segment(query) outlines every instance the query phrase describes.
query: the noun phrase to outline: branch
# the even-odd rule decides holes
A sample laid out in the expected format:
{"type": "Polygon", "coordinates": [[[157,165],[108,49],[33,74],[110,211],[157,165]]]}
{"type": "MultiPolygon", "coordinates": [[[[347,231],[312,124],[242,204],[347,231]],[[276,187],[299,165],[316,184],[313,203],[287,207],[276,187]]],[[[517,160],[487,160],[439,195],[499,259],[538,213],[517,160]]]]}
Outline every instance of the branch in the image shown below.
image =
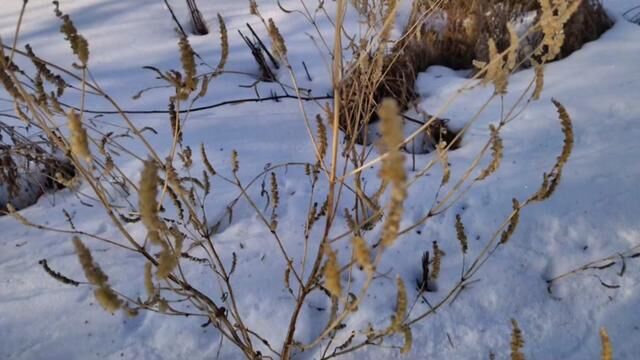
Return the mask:
{"type": "MultiPolygon", "coordinates": [[[[254,102],[256,103],[268,101],[278,101],[282,99],[291,99],[309,101],[333,99],[333,96],[328,94],[323,96],[308,97],[286,94],[284,95],[274,95],[267,97],[247,98],[230,100],[224,101],[210,105],[187,109],[180,110],[179,113],[191,113],[211,109],[228,105],[234,105],[244,103],[254,102]]],[[[124,110],[120,111],[106,110],[98,110],[84,109],[84,113],[99,114],[166,114],[170,112],[166,110],[124,110]]],[[[74,106],[61,102],[60,104],[65,107],[79,111],[80,109],[74,106]]]]}

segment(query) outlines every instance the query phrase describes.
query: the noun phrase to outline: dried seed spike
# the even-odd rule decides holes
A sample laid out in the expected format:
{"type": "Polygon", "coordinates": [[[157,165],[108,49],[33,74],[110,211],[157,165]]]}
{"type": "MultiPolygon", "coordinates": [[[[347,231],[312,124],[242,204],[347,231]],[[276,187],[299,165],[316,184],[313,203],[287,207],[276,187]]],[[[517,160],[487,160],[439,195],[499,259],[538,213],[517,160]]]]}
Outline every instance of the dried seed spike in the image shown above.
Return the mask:
{"type": "Polygon", "coordinates": [[[202,160],[205,166],[205,167],[211,176],[215,176],[216,172],[214,168],[210,162],[206,153],[206,151],[203,143],[200,144],[200,149],[202,160]]]}
{"type": "Polygon", "coordinates": [[[502,140],[499,135],[499,130],[495,126],[491,125],[489,126],[491,133],[491,144],[492,158],[490,164],[486,168],[482,170],[480,174],[476,179],[476,181],[480,181],[485,179],[491,175],[496,172],[500,165],[503,155],[503,147],[502,140]]]}
{"type": "Polygon", "coordinates": [[[383,182],[389,182],[391,185],[391,198],[389,206],[388,204],[387,217],[383,229],[380,243],[385,247],[391,246],[395,241],[397,237],[403,212],[403,207],[404,201],[407,195],[406,182],[406,172],[404,168],[404,155],[399,151],[398,147],[403,139],[403,130],[399,107],[396,101],[390,98],[385,98],[382,102],[378,110],[378,114],[380,118],[380,130],[382,135],[381,150],[387,151],[387,155],[382,161],[381,169],[379,175],[383,182]]]}
{"type": "Polygon", "coordinates": [[[46,92],[45,92],[43,80],[40,74],[41,73],[37,73],[34,79],[34,85],[37,104],[43,108],[48,109],[48,101],[46,92]]]}
{"type": "Polygon", "coordinates": [[[98,287],[94,292],[94,294],[97,300],[104,309],[112,313],[121,307],[122,302],[111,288],[107,282],[108,278],[101,269],[98,264],[94,262],[91,254],[88,248],[84,245],[80,239],[76,236],[72,240],[81,265],[88,281],[92,284],[98,287]]]}
{"type": "Polygon", "coordinates": [[[468,240],[465,231],[464,225],[461,219],[461,215],[457,213],[456,217],[456,221],[455,225],[457,237],[461,245],[461,247],[463,254],[467,254],[466,253],[468,249],[468,240]]]}
{"type": "Polygon", "coordinates": [[[250,8],[250,13],[251,15],[260,16],[259,9],[258,11],[258,6],[255,0],[249,0],[250,8]]]}
{"type": "Polygon", "coordinates": [[[562,175],[562,171],[572,152],[574,141],[573,129],[571,120],[564,106],[554,99],[551,99],[557,109],[562,126],[562,131],[564,135],[564,142],[562,152],[558,157],[556,163],[549,174],[544,174],[543,179],[542,187],[529,199],[533,201],[541,201],[547,199],[552,195],[559,184],[562,175]]]}
{"type": "Polygon", "coordinates": [[[368,246],[366,242],[363,238],[359,236],[355,236],[352,241],[353,247],[354,257],[358,265],[360,266],[370,275],[372,274],[373,266],[370,255],[370,251],[368,246]]]}
{"type": "Polygon", "coordinates": [[[340,272],[337,260],[336,252],[331,249],[330,245],[326,244],[324,247],[326,252],[327,260],[324,273],[325,279],[325,287],[332,297],[336,298],[340,298],[342,289],[340,279],[340,272]]]}
{"type": "Polygon", "coordinates": [[[38,262],[48,274],[56,280],[64,284],[75,286],[79,286],[79,282],[76,281],[69,278],[65,276],[60,273],[53,270],[49,267],[46,259],[42,259],[38,261],[38,262]]]}
{"type": "Polygon", "coordinates": [[[233,149],[231,157],[232,168],[232,172],[236,175],[239,170],[239,166],[238,153],[235,149],[234,151],[233,149]]]}
{"type": "Polygon", "coordinates": [[[187,96],[193,91],[197,88],[197,82],[196,78],[197,72],[195,60],[195,54],[189,42],[188,38],[183,36],[179,39],[180,58],[183,69],[184,75],[184,80],[183,89],[180,89],[185,91],[187,96]]]}
{"type": "Polygon", "coordinates": [[[210,193],[211,189],[211,184],[208,172],[204,170],[202,172],[202,176],[203,180],[202,180],[204,188],[204,192],[206,196],[207,195],[210,193]]]}
{"type": "Polygon", "coordinates": [[[389,329],[393,332],[401,331],[402,325],[406,315],[407,307],[407,297],[405,284],[400,276],[396,277],[397,288],[397,292],[396,307],[395,312],[392,318],[392,323],[389,329]]]}
{"type": "Polygon", "coordinates": [[[613,358],[613,352],[609,337],[605,328],[604,327],[600,329],[601,345],[602,345],[601,360],[612,360],[613,358]]]}
{"type": "Polygon", "coordinates": [[[103,286],[98,288],[94,291],[94,295],[96,299],[103,308],[107,311],[113,313],[119,309],[123,304],[122,300],[120,300],[115,292],[108,286],[103,286]]]}
{"type": "Polygon", "coordinates": [[[145,262],[144,273],[144,281],[145,289],[150,300],[154,298],[157,294],[155,285],[154,285],[152,277],[152,266],[151,262],[147,262],[146,264],[145,262]]]}
{"type": "Polygon", "coordinates": [[[157,166],[154,160],[150,159],[144,162],[144,167],[141,176],[139,188],[139,209],[142,222],[147,229],[150,241],[156,244],[163,244],[159,234],[164,225],[158,216],[159,205],[157,201],[159,179],[157,171],[157,166]]]}
{"type": "MultiPolygon", "coordinates": [[[[10,76],[6,72],[3,68],[0,67],[0,80],[2,83],[5,90],[16,100],[21,102],[23,101],[23,97],[10,76]]],[[[16,106],[17,109],[17,103],[16,106]]]]}
{"type": "Polygon", "coordinates": [[[350,231],[354,232],[358,231],[358,227],[351,213],[348,208],[344,208],[344,214],[345,220],[350,231]]]}
{"type": "Polygon", "coordinates": [[[512,327],[511,342],[511,360],[525,360],[525,356],[521,351],[524,345],[524,339],[521,331],[516,320],[511,318],[512,327]]]}
{"type": "Polygon", "coordinates": [[[167,187],[167,193],[172,201],[172,202],[174,206],[178,212],[178,218],[182,221],[184,221],[184,209],[182,203],[179,199],[178,196],[171,186],[167,187]]]}
{"type": "Polygon", "coordinates": [[[534,62],[535,80],[535,87],[532,96],[532,100],[539,100],[541,94],[544,87],[544,65],[536,62],[534,62]]]}
{"type": "Polygon", "coordinates": [[[82,268],[85,274],[85,276],[90,283],[101,287],[107,285],[108,277],[102,270],[94,261],[89,249],[87,248],[77,236],[74,236],[72,240],[77,255],[82,268]]]}
{"type": "Polygon", "coordinates": [[[268,18],[268,32],[272,42],[273,50],[280,60],[285,60],[287,56],[287,49],[283,38],[279,30],[275,24],[272,18],[268,18]]]}
{"type": "Polygon", "coordinates": [[[385,98],[380,105],[377,112],[381,120],[380,125],[380,130],[382,137],[381,147],[383,147],[382,151],[391,151],[399,146],[403,139],[403,133],[402,120],[400,114],[400,109],[397,101],[391,98],[385,98]]]}
{"type": "Polygon", "coordinates": [[[413,341],[412,332],[410,326],[406,325],[408,326],[403,326],[400,331],[402,334],[404,338],[404,342],[402,347],[400,351],[401,354],[405,354],[409,352],[411,350],[413,341]]]}
{"type": "Polygon", "coordinates": [[[316,117],[318,136],[318,163],[321,164],[324,159],[326,152],[328,146],[327,131],[326,127],[321,116],[318,114],[316,117]]]}
{"type": "Polygon", "coordinates": [[[115,164],[110,154],[106,154],[105,159],[104,170],[103,172],[104,176],[111,174],[112,172],[115,168],[115,164]]]}
{"type": "Polygon", "coordinates": [[[85,159],[87,162],[91,162],[91,154],[89,150],[88,137],[86,130],[83,128],[81,120],[78,114],[73,110],[73,109],[67,114],[69,130],[71,134],[71,138],[70,142],[71,152],[79,158],[85,159]]]}
{"type": "Polygon", "coordinates": [[[447,184],[450,178],[451,172],[450,167],[448,161],[448,152],[446,149],[446,143],[442,140],[436,147],[437,156],[443,168],[443,174],[441,182],[443,185],[447,184]]]}
{"type": "Polygon", "coordinates": [[[562,151],[560,155],[557,160],[557,167],[562,168],[567,161],[571,154],[574,142],[573,129],[571,120],[569,115],[565,108],[561,103],[554,99],[552,99],[553,104],[555,105],[562,125],[562,131],[564,135],[564,143],[562,151]]]}
{"type": "Polygon", "coordinates": [[[179,116],[176,110],[175,101],[176,101],[175,97],[170,97],[168,106],[169,118],[172,131],[171,133],[173,138],[175,139],[177,143],[182,143],[182,127],[180,121],[179,116]]]}
{"type": "Polygon", "coordinates": [[[37,70],[38,74],[42,76],[50,83],[56,86],[57,95],[60,96],[64,93],[64,90],[68,85],[63,78],[59,75],[54,74],[47,66],[47,64],[37,57],[32,48],[29,44],[25,44],[25,48],[32,62],[37,70]]]}
{"type": "Polygon", "coordinates": [[[163,249],[158,260],[158,268],[157,273],[158,278],[163,279],[167,278],[171,273],[178,265],[180,255],[182,251],[183,237],[176,237],[175,242],[174,249],[172,249],[166,244],[163,245],[163,249]]]}
{"type": "Polygon", "coordinates": [[[213,78],[213,75],[209,76],[205,74],[202,79],[200,87],[200,91],[198,93],[197,98],[200,98],[204,97],[207,93],[209,84],[213,78]]]}
{"type": "Polygon", "coordinates": [[[168,182],[174,190],[178,195],[184,195],[189,192],[182,186],[183,179],[178,175],[177,171],[173,165],[171,159],[167,157],[166,161],[164,165],[164,168],[168,182]]]}
{"type": "Polygon", "coordinates": [[[273,233],[275,233],[277,231],[278,223],[275,213],[273,213],[271,219],[270,218],[269,230],[273,233]]]}
{"type": "Polygon", "coordinates": [[[224,19],[218,12],[217,16],[219,24],[220,37],[221,47],[221,54],[219,62],[216,68],[216,72],[222,71],[227,61],[229,53],[229,49],[228,36],[226,25],[224,19]]]}
{"type": "Polygon", "coordinates": [[[270,175],[270,193],[272,202],[272,206],[274,213],[277,208],[278,208],[280,200],[279,195],[278,185],[277,178],[275,172],[271,172],[270,175]]]}
{"type": "Polygon", "coordinates": [[[178,154],[180,158],[183,163],[184,168],[189,169],[193,165],[192,152],[190,146],[186,146],[182,151],[178,153],[178,154]]]}
{"type": "Polygon", "coordinates": [[[57,113],[61,114],[63,114],[65,113],[58,99],[52,91],[49,96],[49,101],[50,99],[52,107],[57,113]]]}
{"type": "Polygon", "coordinates": [[[184,258],[196,263],[204,264],[209,263],[209,260],[205,258],[201,258],[193,256],[185,252],[184,252],[180,254],[180,257],[184,258]]]}
{"type": "Polygon", "coordinates": [[[505,66],[505,62],[502,56],[498,53],[496,45],[492,38],[490,39],[489,46],[489,50],[491,58],[490,61],[491,62],[489,66],[492,66],[493,78],[491,79],[494,85],[496,94],[502,95],[506,94],[507,90],[508,80],[508,72],[505,66]]]}
{"type": "Polygon", "coordinates": [[[285,288],[292,294],[293,294],[293,290],[291,289],[290,282],[290,277],[291,267],[289,266],[287,266],[284,273],[284,280],[285,288]]]}
{"type": "Polygon", "coordinates": [[[504,95],[506,91],[508,80],[508,71],[506,71],[504,58],[498,52],[496,44],[492,37],[488,41],[489,59],[488,63],[474,60],[473,65],[477,67],[481,71],[486,70],[485,74],[480,83],[484,85],[492,82],[494,85],[496,94],[504,95]]]}
{"type": "Polygon", "coordinates": [[[510,20],[507,24],[507,27],[510,39],[510,43],[509,50],[507,54],[506,71],[511,71],[515,69],[517,58],[518,57],[519,39],[515,26],[510,20]]]}
{"type": "Polygon", "coordinates": [[[88,61],[89,55],[88,41],[81,35],[79,35],[75,26],[68,15],[62,15],[60,18],[63,22],[59,31],[66,35],[65,39],[69,41],[71,48],[73,52],[78,58],[82,64],[82,65],[86,67],[88,61]]]}
{"type": "Polygon", "coordinates": [[[505,244],[511,237],[515,231],[519,221],[520,204],[517,199],[513,198],[512,200],[513,204],[513,212],[507,228],[502,234],[500,242],[501,244],[505,244]]]}
{"type": "Polygon", "coordinates": [[[341,351],[349,347],[352,343],[356,335],[356,331],[352,331],[349,336],[343,343],[336,347],[336,348],[337,351],[341,351]]]}
{"type": "Polygon", "coordinates": [[[441,266],[441,257],[443,254],[442,250],[440,250],[438,246],[437,241],[433,241],[432,244],[433,260],[431,265],[432,265],[430,274],[431,278],[431,280],[435,282],[438,279],[441,266]]]}

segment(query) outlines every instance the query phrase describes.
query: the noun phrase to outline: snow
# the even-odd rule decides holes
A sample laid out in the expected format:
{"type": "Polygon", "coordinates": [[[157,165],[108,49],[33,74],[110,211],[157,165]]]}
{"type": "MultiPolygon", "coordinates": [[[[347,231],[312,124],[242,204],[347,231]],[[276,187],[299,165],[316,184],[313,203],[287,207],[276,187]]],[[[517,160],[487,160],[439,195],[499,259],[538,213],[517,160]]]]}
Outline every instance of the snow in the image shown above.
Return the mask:
{"type": "MultiPolygon", "coordinates": [[[[509,357],[510,318],[517,319],[526,341],[524,352],[529,359],[596,359],[600,350],[599,327],[608,329],[616,359],[634,359],[640,351],[640,260],[627,259],[625,276],[618,276],[619,266],[599,271],[590,271],[559,281],[550,296],[545,280],[599,258],[623,252],[640,244],[639,137],[640,97],[640,28],[619,16],[632,4],[621,0],[604,2],[616,22],[610,31],[564,60],[546,65],[543,95],[501,132],[506,152],[498,173],[475,186],[451,209],[402,237],[388,252],[378,270],[390,275],[377,283],[347,325],[362,330],[369,321],[378,329],[386,325],[395,305],[395,274],[404,278],[411,300],[422,254],[436,239],[444,253],[438,292],[426,294],[431,303],[437,302],[458,279],[462,260],[454,229],[455,215],[461,213],[470,241],[470,256],[478,253],[484,243],[511,210],[511,198],[525,199],[535,191],[561,151],[563,135],[551,98],[561,101],[573,119],[575,146],[557,191],[549,200],[526,208],[513,238],[497,251],[455,301],[417,324],[413,330],[414,346],[407,359],[486,359],[491,350],[500,359],[509,357]],[[617,288],[603,287],[596,276],[617,288]]],[[[55,282],[37,263],[46,258],[51,268],[79,281],[84,278],[68,235],[26,227],[6,215],[0,219],[0,359],[156,359],[209,358],[236,359],[242,355],[227,342],[219,350],[219,337],[212,327],[200,327],[207,320],[165,316],[143,311],[135,318],[105,312],[96,304],[90,287],[73,287],[55,282]]],[[[153,73],[140,67],[179,68],[176,33],[162,1],[73,0],[60,4],[90,43],[92,74],[123,108],[131,110],[166,109],[169,89],[150,90],[137,100],[131,98],[141,89],[160,84],[153,73]]],[[[280,101],[230,105],[188,115],[183,141],[195,150],[203,142],[218,173],[231,174],[231,150],[239,151],[241,181],[247,184],[270,163],[305,162],[315,159],[296,100],[284,99],[280,101]]],[[[244,322],[279,348],[294,304],[283,284],[284,261],[269,233],[246,201],[238,201],[231,224],[224,210],[239,194],[236,188],[216,180],[206,207],[213,220],[224,220],[215,239],[228,263],[234,251],[239,258],[234,278],[244,322]]],[[[284,14],[272,1],[261,1],[262,15],[274,18],[287,42],[291,63],[304,88],[313,88],[313,95],[325,95],[332,87],[327,62],[308,34],[316,33],[299,14],[284,14]],[[302,61],[308,66],[313,82],[304,77],[302,61]]],[[[67,190],[43,196],[36,205],[19,212],[33,223],[68,230],[63,209],[71,214],[74,224],[83,231],[118,240],[120,236],[99,207],[84,207],[90,189],[85,184],[75,191],[67,190]]],[[[257,70],[236,30],[246,31],[245,22],[262,31],[261,23],[249,15],[247,2],[198,2],[212,31],[209,35],[189,38],[196,51],[212,65],[219,57],[216,13],[224,15],[230,37],[229,70],[252,73],[257,70]]],[[[291,254],[301,256],[310,188],[302,167],[292,165],[276,170],[282,199],[278,213],[282,238],[291,254]]],[[[38,55],[66,65],[74,61],[48,0],[31,0],[28,6],[18,44],[31,44],[38,55]]],[[[142,258],[87,237],[85,241],[117,290],[132,297],[143,296],[142,258]]],[[[432,66],[417,79],[422,109],[435,114],[467,82],[466,73],[432,66]]],[[[488,125],[499,121],[500,103],[496,101],[474,123],[459,149],[448,154],[454,180],[460,177],[489,136],[488,125]]],[[[256,96],[254,90],[236,86],[252,84],[251,76],[227,73],[211,83],[209,93],[194,106],[256,96]]],[[[411,188],[402,225],[410,225],[430,207],[442,170],[438,169],[411,188]]],[[[463,93],[441,116],[451,119],[453,127],[462,127],[494,90],[478,86],[463,93]]],[[[302,313],[296,339],[305,342],[317,335],[326,320],[328,303],[324,296],[314,296],[302,313]]],[[[153,126],[159,133],[149,138],[162,155],[171,147],[168,121],[164,115],[131,115],[138,126],[153,126]]],[[[186,276],[214,298],[221,294],[207,267],[194,263],[186,268],[186,276]]],[[[20,3],[15,1],[0,8],[0,34],[6,44],[12,39],[20,3]]],[[[505,105],[512,104],[534,75],[532,70],[523,70],[511,77],[505,105]]],[[[374,359],[397,356],[397,350],[370,346],[345,358],[374,359]]],[[[114,160],[136,182],[142,165],[139,161],[123,156],[114,160]]],[[[118,116],[95,119],[101,131],[118,131],[118,116]]],[[[248,191],[261,207],[267,202],[260,194],[261,176],[248,191]]],[[[88,109],[109,109],[109,104],[97,97],[87,97],[88,109]]],[[[122,139],[127,148],[144,158],[147,152],[136,141],[122,139]]],[[[184,2],[172,1],[179,18],[187,24],[188,14],[184,2]]],[[[334,244],[344,263],[349,253],[347,240],[334,244]]],[[[421,169],[434,155],[415,155],[416,169],[421,169]]],[[[367,189],[377,187],[376,169],[367,173],[367,189]]],[[[262,83],[257,88],[264,97],[279,87],[262,83]]],[[[322,352],[314,349],[296,358],[317,360],[322,352]]],[[[140,224],[130,224],[131,233],[143,238],[145,231],[140,224]]],[[[304,105],[311,116],[322,110],[310,101],[304,105]]],[[[300,9],[299,1],[281,1],[285,9],[300,9]]],[[[379,225],[366,236],[375,240],[381,231],[379,225]]],[[[319,30],[330,34],[330,23],[320,22],[319,30]]],[[[426,304],[417,304],[413,315],[427,310],[426,304]]],[[[341,218],[334,235],[347,229],[341,218]]],[[[197,174],[202,168],[198,155],[194,155],[197,174]]],[[[128,200],[114,192],[118,202],[126,206],[128,200]]],[[[66,102],[77,103],[76,95],[68,94],[66,102]]],[[[279,77],[289,83],[284,70],[279,77]]],[[[324,184],[316,192],[327,192],[324,184]]]]}

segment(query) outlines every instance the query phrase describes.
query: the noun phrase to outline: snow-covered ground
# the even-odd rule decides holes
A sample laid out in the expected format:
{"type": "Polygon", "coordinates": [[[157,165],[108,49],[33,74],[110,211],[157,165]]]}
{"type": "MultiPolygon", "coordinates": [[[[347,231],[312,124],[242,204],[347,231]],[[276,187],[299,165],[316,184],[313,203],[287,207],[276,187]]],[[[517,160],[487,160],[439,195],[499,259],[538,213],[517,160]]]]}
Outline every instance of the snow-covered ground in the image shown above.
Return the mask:
{"type": "MultiPolygon", "coordinates": [[[[475,254],[511,210],[511,198],[525,199],[539,187],[543,173],[551,168],[562,147],[562,133],[551,98],[561,101],[573,118],[575,146],[557,191],[550,200],[525,208],[514,237],[494,255],[460,297],[414,327],[411,359],[485,359],[492,350],[500,359],[509,356],[510,318],[517,319],[526,339],[525,353],[529,359],[596,359],[600,350],[599,327],[608,329],[616,359],[636,359],[640,353],[640,259],[627,259],[624,276],[618,276],[619,267],[580,274],[559,282],[550,296],[545,280],[593,260],[640,246],[640,161],[640,69],[640,26],[622,20],[620,14],[635,3],[625,0],[604,2],[616,22],[611,30],[566,59],[547,65],[543,95],[501,132],[506,152],[499,173],[473,187],[452,209],[398,240],[378,269],[391,275],[377,284],[350,323],[362,327],[369,321],[381,328],[394,308],[396,273],[412,285],[418,276],[420,256],[436,239],[444,251],[439,292],[427,294],[431,302],[437,301],[460,274],[460,252],[454,229],[455,214],[461,214],[470,239],[470,253],[475,254]]],[[[37,263],[45,257],[53,269],[73,278],[84,279],[69,236],[26,227],[9,217],[0,217],[0,359],[208,359],[216,357],[219,337],[211,327],[200,328],[201,320],[143,312],[134,318],[106,313],[96,304],[90,287],[71,287],[55,282],[37,263]]],[[[73,0],[60,4],[90,43],[92,76],[127,110],[166,109],[169,89],[150,91],[137,100],[131,99],[140,89],[159,84],[152,72],[140,69],[148,64],[162,69],[180,68],[174,26],[162,1],[73,0]]],[[[183,141],[195,148],[203,142],[218,172],[230,174],[230,153],[234,148],[240,155],[240,178],[247,183],[269,163],[313,162],[314,156],[296,100],[224,106],[188,115],[183,141]]],[[[275,345],[282,342],[293,302],[282,282],[284,262],[269,234],[247,203],[237,204],[232,223],[220,229],[215,239],[230,262],[232,251],[239,256],[234,280],[245,322],[275,345]]],[[[306,33],[315,31],[300,15],[283,13],[273,1],[260,1],[264,17],[273,17],[287,42],[291,62],[303,86],[322,96],[330,90],[330,78],[325,59],[306,33]],[[307,81],[301,61],[305,61],[313,81],[307,81]]],[[[207,62],[215,64],[219,55],[216,13],[224,15],[230,36],[229,71],[255,72],[253,61],[236,31],[249,22],[262,31],[261,23],[249,15],[248,2],[198,1],[212,31],[208,36],[190,38],[194,47],[207,62]]],[[[42,197],[37,204],[20,212],[30,220],[53,228],[68,228],[63,209],[70,213],[77,229],[116,240],[121,238],[98,206],[89,208],[79,201],[90,201],[67,190],[42,197]]],[[[284,243],[293,254],[300,254],[309,197],[309,181],[298,167],[277,170],[281,196],[279,220],[284,243]]],[[[30,0],[18,44],[31,44],[39,56],[65,65],[74,61],[49,1],[30,0]]],[[[116,289],[133,297],[143,295],[142,258],[90,239],[84,239],[116,289]]],[[[418,77],[422,108],[433,113],[467,81],[462,73],[434,66],[418,77]]],[[[500,103],[495,103],[474,123],[459,149],[449,154],[453,178],[459,177],[486,141],[489,123],[499,121],[500,103]]],[[[254,90],[236,86],[254,82],[250,76],[229,73],[213,81],[207,94],[196,106],[255,96],[254,90]]],[[[412,187],[402,224],[413,224],[431,205],[440,174],[436,171],[412,187]]],[[[455,124],[466,121],[494,91],[489,86],[466,91],[443,115],[455,124]]],[[[170,152],[168,119],[163,115],[134,115],[138,126],[152,126],[160,132],[149,138],[161,154],[170,152]]],[[[215,181],[207,212],[222,219],[226,205],[238,195],[236,188],[215,181]]],[[[327,313],[310,307],[304,310],[297,337],[308,341],[323,324],[327,313]]],[[[21,1],[6,2],[0,9],[0,35],[6,44],[11,41],[21,1]]],[[[191,265],[186,276],[216,297],[217,287],[206,268],[191,265]]],[[[533,77],[533,70],[523,70],[512,76],[505,104],[512,103],[533,77]]],[[[397,350],[371,347],[346,356],[355,359],[375,359],[396,356],[397,350]]],[[[142,163],[124,157],[114,160],[136,181],[142,163]]],[[[96,119],[97,126],[107,132],[118,128],[118,116],[96,119]]],[[[229,344],[223,343],[220,359],[237,359],[242,355],[229,344]]],[[[104,100],[88,96],[88,109],[110,109],[104,100]]],[[[187,21],[186,4],[181,1],[171,1],[181,20],[187,21]]],[[[122,140],[130,149],[145,158],[144,149],[133,140],[122,140]]],[[[434,155],[416,155],[416,168],[421,169],[434,155]]],[[[257,88],[263,96],[279,87],[261,84],[257,88]]],[[[285,8],[300,8],[299,1],[280,1],[285,8]]],[[[142,225],[131,225],[132,234],[145,235],[142,225]]],[[[261,201],[259,181],[249,192],[261,201]]],[[[310,350],[299,358],[317,359],[320,354],[310,350]]],[[[321,109],[309,102],[306,109],[313,115],[321,109]]],[[[346,254],[347,243],[337,242],[336,249],[346,254]]],[[[319,296],[316,307],[326,307],[326,300],[319,296]]],[[[321,31],[330,31],[328,24],[319,23],[321,31]]],[[[373,184],[377,170],[368,172],[373,184]]],[[[380,225],[370,233],[374,239],[380,225]]],[[[408,286],[410,299],[416,293],[408,286]]],[[[66,100],[78,103],[70,94],[66,100]]]]}

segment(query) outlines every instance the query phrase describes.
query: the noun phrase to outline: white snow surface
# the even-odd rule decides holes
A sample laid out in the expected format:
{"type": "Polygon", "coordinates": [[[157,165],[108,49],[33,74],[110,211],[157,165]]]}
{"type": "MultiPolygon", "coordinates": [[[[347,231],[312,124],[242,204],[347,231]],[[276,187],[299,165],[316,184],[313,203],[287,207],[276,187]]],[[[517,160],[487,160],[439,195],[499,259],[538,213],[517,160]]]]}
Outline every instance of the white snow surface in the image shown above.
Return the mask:
{"type": "MultiPolygon", "coordinates": [[[[510,212],[512,197],[524,200],[539,187],[543,173],[552,167],[563,145],[560,124],[551,97],[563,103],[572,117],[576,144],[556,193],[547,201],[525,208],[513,238],[498,250],[455,301],[418,323],[413,330],[413,348],[406,359],[486,359],[492,351],[498,359],[509,358],[510,318],[516,318],[525,335],[527,359],[597,359],[600,351],[599,328],[606,327],[613,344],[615,359],[637,359],[640,352],[640,259],[627,259],[625,275],[619,276],[620,265],[600,271],[588,271],[557,283],[551,296],[544,280],[594,260],[640,246],[640,161],[640,69],[640,27],[623,20],[619,14],[634,4],[628,0],[604,2],[616,23],[610,31],[565,59],[546,65],[543,98],[533,103],[501,132],[505,148],[503,163],[496,175],[478,184],[446,212],[399,239],[388,252],[378,270],[389,277],[380,279],[346,325],[363,330],[370,321],[377,329],[386,326],[395,306],[395,274],[404,278],[411,299],[414,295],[421,254],[436,240],[444,251],[439,291],[426,294],[431,303],[437,302],[459,277],[462,258],[454,229],[455,214],[461,214],[470,240],[470,257],[477,253],[510,212]],[[598,278],[616,288],[602,287],[598,278]]],[[[85,279],[68,235],[29,228],[6,216],[0,218],[0,359],[213,359],[220,349],[220,359],[240,359],[242,354],[226,341],[219,350],[219,336],[212,327],[202,328],[203,319],[171,317],[144,311],[132,319],[121,313],[111,315],[96,305],[91,288],[66,286],[50,278],[37,263],[46,258],[52,268],[74,279],[85,279]]],[[[152,72],[140,69],[147,64],[163,69],[180,68],[175,28],[162,1],[62,0],[61,11],[68,13],[90,44],[92,76],[127,110],[166,109],[168,89],[151,90],[136,101],[131,97],[143,88],[160,84],[152,72]]],[[[231,150],[239,151],[241,180],[246,184],[268,164],[315,161],[297,101],[283,100],[225,106],[188,115],[183,141],[195,149],[203,142],[217,171],[229,175],[231,150]]],[[[232,251],[238,254],[237,270],[233,277],[244,322],[279,348],[294,305],[283,283],[284,262],[271,236],[246,202],[237,204],[232,222],[219,229],[215,241],[230,264],[232,251]]],[[[287,42],[290,59],[302,87],[313,89],[315,95],[327,94],[331,84],[324,46],[309,39],[316,32],[300,15],[283,13],[273,1],[260,1],[262,15],[274,18],[287,42]],[[301,62],[306,63],[313,81],[307,81],[301,62]]],[[[87,207],[89,188],[83,185],[76,193],[67,190],[43,196],[35,205],[20,212],[32,222],[68,230],[63,208],[70,213],[77,229],[124,242],[99,206],[87,207]]],[[[251,57],[237,33],[248,21],[267,38],[259,21],[249,15],[247,2],[200,1],[199,5],[212,30],[207,36],[189,38],[195,48],[210,64],[216,64],[219,53],[216,13],[225,16],[230,37],[229,71],[256,72],[251,57]]],[[[280,186],[279,229],[285,245],[299,262],[310,190],[302,169],[293,167],[276,170],[280,186]]],[[[18,45],[31,44],[39,56],[66,65],[75,60],[61,34],[49,0],[29,1],[18,45]]],[[[138,256],[89,238],[83,238],[115,288],[131,297],[144,296],[142,273],[144,261],[138,256]]],[[[420,107],[433,114],[467,81],[466,73],[433,66],[419,76],[420,107]]],[[[499,121],[500,103],[496,101],[474,122],[459,149],[449,154],[453,179],[458,179],[488,138],[488,125],[499,121]]],[[[227,74],[211,82],[209,93],[194,106],[256,96],[253,89],[240,88],[255,81],[249,75],[227,74]]],[[[442,172],[439,168],[411,188],[402,224],[410,225],[429,209],[442,172]]],[[[461,127],[493,92],[493,88],[477,86],[464,92],[442,115],[461,127]]],[[[296,339],[308,342],[325,324],[328,304],[324,296],[315,296],[308,307],[303,310],[296,339]]],[[[152,126],[160,132],[148,137],[161,154],[167,154],[171,146],[167,115],[131,115],[138,126],[152,126]]],[[[235,188],[216,180],[206,208],[211,218],[223,217],[225,206],[239,194],[235,188]]],[[[215,299],[221,296],[216,281],[207,268],[196,264],[185,268],[187,278],[215,299]]],[[[0,10],[0,34],[5,44],[12,40],[21,1],[4,1],[0,10]]],[[[505,104],[512,104],[534,75],[532,70],[522,70],[511,77],[505,104]]],[[[368,347],[344,357],[351,359],[377,359],[398,356],[398,349],[368,347]]],[[[114,160],[137,182],[142,163],[124,156],[114,160]]],[[[116,130],[122,120],[111,114],[95,121],[103,131],[116,130]]],[[[185,2],[170,1],[182,22],[189,23],[185,2]]],[[[334,244],[344,263],[349,257],[348,240],[334,244]]],[[[110,109],[104,100],[89,96],[87,108],[110,109]]],[[[122,142],[144,159],[146,151],[132,139],[122,142]]],[[[415,155],[416,168],[421,169],[434,154],[415,155]]],[[[280,87],[261,83],[257,88],[264,97],[280,87]]],[[[297,354],[299,359],[318,359],[322,349],[297,354]]],[[[260,180],[249,190],[261,207],[260,180]]],[[[377,169],[366,172],[370,188],[376,188],[377,169]]],[[[145,231],[139,223],[128,226],[135,236],[144,237],[145,231]]],[[[371,243],[380,235],[380,225],[366,235],[371,243]]],[[[321,108],[308,102],[305,108],[312,117],[321,108]]],[[[299,1],[281,1],[286,8],[300,9],[299,1]]],[[[65,101],[78,104],[78,93],[69,92],[65,101]]],[[[330,25],[321,20],[319,29],[330,35],[330,25]]],[[[418,303],[413,314],[428,310],[427,305],[418,303]]],[[[406,163],[410,178],[414,175],[409,156],[406,163]]],[[[341,218],[334,235],[346,229],[341,218]]],[[[203,169],[197,155],[195,174],[203,169]]],[[[283,70],[279,77],[289,84],[289,77],[283,70]]],[[[401,345],[400,338],[384,344],[401,345]]]]}

